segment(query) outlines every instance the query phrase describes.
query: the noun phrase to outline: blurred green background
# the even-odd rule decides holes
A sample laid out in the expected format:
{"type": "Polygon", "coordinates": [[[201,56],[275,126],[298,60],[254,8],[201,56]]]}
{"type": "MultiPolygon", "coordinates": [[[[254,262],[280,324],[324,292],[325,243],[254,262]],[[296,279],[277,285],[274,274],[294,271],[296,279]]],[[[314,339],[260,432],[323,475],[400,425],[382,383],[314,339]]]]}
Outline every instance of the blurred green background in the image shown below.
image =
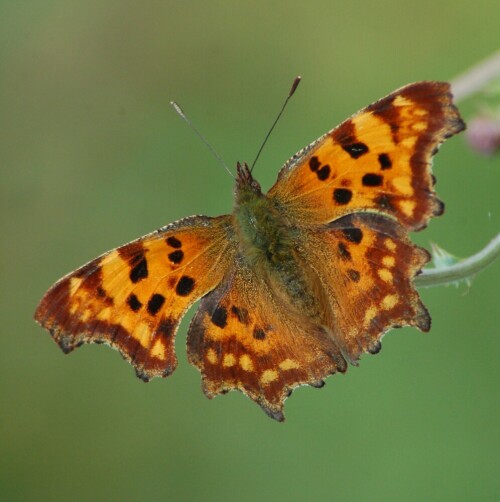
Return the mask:
{"type": "MultiPolygon", "coordinates": [[[[301,388],[287,401],[285,425],[273,422],[239,392],[208,401],[200,391],[200,375],[185,360],[186,317],[177,337],[179,367],[172,377],[144,385],[116,352],[99,346],[87,346],[66,357],[31,318],[36,304],[53,281],[102,252],[189,214],[218,215],[232,210],[232,181],[167,103],[175,98],[232,167],[238,159],[251,161],[297,73],[304,79],[255,170],[264,188],[272,185],[280,166],[292,154],[360,108],[400,86],[419,79],[451,79],[499,48],[500,4],[496,1],[417,1],[214,2],[61,1],[6,1],[0,2],[1,258],[0,499],[5,500],[401,500],[500,500],[500,444],[498,264],[476,278],[471,287],[426,289],[421,293],[434,319],[429,335],[409,329],[390,332],[378,357],[364,356],[359,367],[329,379],[324,389],[301,388]]],[[[462,135],[447,142],[436,159],[437,190],[448,211],[414,239],[424,246],[434,241],[460,257],[476,252],[499,230],[499,159],[484,159],[469,150],[462,135]]],[[[459,104],[466,120],[477,110],[477,98],[459,104]]]]}

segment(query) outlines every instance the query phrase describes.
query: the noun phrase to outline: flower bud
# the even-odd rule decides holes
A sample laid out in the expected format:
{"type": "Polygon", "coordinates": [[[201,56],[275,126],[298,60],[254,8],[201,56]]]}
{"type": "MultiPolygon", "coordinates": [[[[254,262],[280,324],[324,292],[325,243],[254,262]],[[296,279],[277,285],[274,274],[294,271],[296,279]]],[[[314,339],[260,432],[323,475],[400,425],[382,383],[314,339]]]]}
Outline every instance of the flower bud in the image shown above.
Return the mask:
{"type": "Polygon", "coordinates": [[[500,150],[500,120],[484,116],[479,116],[469,121],[466,133],[466,138],[471,148],[478,153],[485,155],[492,155],[500,150]]]}

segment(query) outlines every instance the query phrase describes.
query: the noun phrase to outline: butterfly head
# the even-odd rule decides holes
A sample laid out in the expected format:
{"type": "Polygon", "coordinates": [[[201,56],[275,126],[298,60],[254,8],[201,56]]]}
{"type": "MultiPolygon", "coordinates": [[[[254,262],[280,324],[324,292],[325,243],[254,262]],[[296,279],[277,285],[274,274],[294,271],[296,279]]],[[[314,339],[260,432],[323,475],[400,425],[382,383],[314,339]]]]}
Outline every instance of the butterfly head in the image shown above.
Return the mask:
{"type": "Polygon", "coordinates": [[[236,184],[235,191],[240,198],[243,194],[247,194],[251,196],[258,196],[262,194],[261,187],[259,183],[252,177],[251,170],[246,162],[242,164],[239,161],[237,164],[237,171],[236,184]]]}

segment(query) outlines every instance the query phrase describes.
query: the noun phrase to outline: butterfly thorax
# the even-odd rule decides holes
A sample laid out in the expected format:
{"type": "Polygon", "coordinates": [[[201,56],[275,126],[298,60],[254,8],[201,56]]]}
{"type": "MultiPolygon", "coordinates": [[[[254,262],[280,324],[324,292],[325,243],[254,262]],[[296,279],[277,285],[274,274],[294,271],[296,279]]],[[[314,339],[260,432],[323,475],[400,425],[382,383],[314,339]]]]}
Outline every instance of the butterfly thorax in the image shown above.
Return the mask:
{"type": "Polygon", "coordinates": [[[260,186],[252,177],[246,165],[238,171],[238,176],[235,192],[234,225],[237,235],[241,257],[278,295],[299,309],[303,313],[308,313],[313,317],[317,317],[319,313],[315,296],[313,292],[315,288],[311,285],[302,265],[298,249],[298,231],[276,205],[274,200],[262,193],[260,186]]]}

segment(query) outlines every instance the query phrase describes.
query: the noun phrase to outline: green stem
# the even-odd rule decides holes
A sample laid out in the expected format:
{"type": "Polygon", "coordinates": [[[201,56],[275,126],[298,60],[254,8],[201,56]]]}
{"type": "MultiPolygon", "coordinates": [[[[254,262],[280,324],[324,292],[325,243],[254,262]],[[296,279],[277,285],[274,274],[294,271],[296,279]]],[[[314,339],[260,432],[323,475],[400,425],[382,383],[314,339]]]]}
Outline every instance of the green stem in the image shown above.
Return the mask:
{"type": "Polygon", "coordinates": [[[420,275],[415,278],[415,285],[418,287],[429,287],[453,283],[473,276],[495,261],[500,254],[500,234],[498,234],[491,242],[480,251],[474,255],[450,266],[431,269],[424,269],[420,275]]]}
{"type": "MultiPolygon", "coordinates": [[[[500,254],[500,234],[498,234],[489,244],[476,254],[449,266],[428,269],[424,269],[420,275],[415,278],[415,286],[420,287],[429,287],[449,284],[472,277],[495,261],[500,254]]],[[[498,51],[457,77],[452,82],[452,87],[456,102],[463,100],[482,89],[492,81],[500,77],[500,51],[498,51]]]]}

